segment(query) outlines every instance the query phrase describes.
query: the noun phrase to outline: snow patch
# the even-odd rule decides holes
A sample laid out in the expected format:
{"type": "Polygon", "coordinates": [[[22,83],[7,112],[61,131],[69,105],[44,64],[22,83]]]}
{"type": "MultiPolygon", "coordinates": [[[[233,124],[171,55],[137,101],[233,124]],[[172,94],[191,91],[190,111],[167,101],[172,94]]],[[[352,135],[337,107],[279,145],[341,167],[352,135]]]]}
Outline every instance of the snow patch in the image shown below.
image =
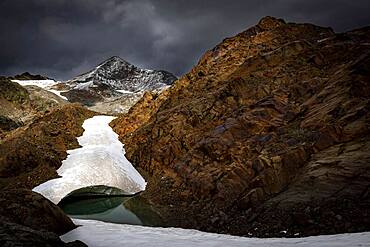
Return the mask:
{"type": "Polygon", "coordinates": [[[53,80],[12,80],[12,81],[17,83],[21,85],[22,86],[37,86],[41,88],[46,89],[55,85],[59,83],[53,80]]]}
{"type": "Polygon", "coordinates": [[[127,90],[126,90],[114,90],[116,91],[123,94],[132,94],[135,93],[127,90]]]}
{"type": "Polygon", "coordinates": [[[208,233],[194,230],[175,228],[146,227],[142,226],[107,223],[93,220],[81,220],[73,219],[74,223],[81,226],[60,237],[64,242],[70,242],[79,239],[91,247],[103,247],[108,246],[113,247],[126,246],[124,247],[135,246],[160,246],[183,247],[190,246],[194,247],[217,246],[244,247],[248,246],[259,247],[266,247],[270,246],[279,247],[327,247],[331,246],[342,247],[369,246],[370,232],[345,234],[315,236],[303,238],[264,238],[266,239],[239,237],[221,234],[208,233]]]}
{"type": "Polygon", "coordinates": [[[118,135],[112,130],[109,124],[115,117],[107,116],[96,116],[85,121],[82,126],[85,130],[82,136],[77,138],[78,142],[82,147],[77,149],[67,151],[68,155],[67,159],[62,162],[62,166],[57,171],[61,178],[50,180],[34,188],[33,191],[38,192],[56,204],[69,193],[77,189],[95,185],[102,185],[119,188],[129,193],[135,193],[145,190],[146,184],[144,179],[125,157],[123,145],[118,139],[118,135]]]}
{"type": "Polygon", "coordinates": [[[62,95],[61,94],[61,93],[66,92],[68,91],[60,91],[53,89],[48,89],[46,90],[55,94],[61,98],[67,101],[68,101],[68,98],[62,95]]]}
{"type": "Polygon", "coordinates": [[[93,81],[87,81],[89,82],[79,83],[74,87],[74,89],[79,90],[86,90],[90,87],[93,86],[93,81]]]}

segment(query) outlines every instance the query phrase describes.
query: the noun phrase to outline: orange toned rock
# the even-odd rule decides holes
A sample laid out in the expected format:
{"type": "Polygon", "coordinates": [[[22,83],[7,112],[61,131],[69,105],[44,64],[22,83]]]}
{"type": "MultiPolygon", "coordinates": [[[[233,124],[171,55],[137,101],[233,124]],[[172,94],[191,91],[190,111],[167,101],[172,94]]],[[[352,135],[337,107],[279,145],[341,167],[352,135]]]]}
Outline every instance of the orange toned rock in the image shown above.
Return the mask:
{"type": "MultiPolygon", "coordinates": [[[[332,233],[329,226],[336,220],[329,219],[325,212],[309,214],[308,221],[314,222],[314,217],[324,218],[312,228],[297,227],[298,211],[305,207],[329,205],[324,210],[341,212],[347,208],[327,201],[334,199],[339,202],[348,197],[349,205],[360,205],[353,217],[356,221],[349,227],[339,224],[334,233],[369,229],[364,218],[369,212],[364,200],[356,201],[361,195],[360,190],[366,190],[369,184],[362,178],[359,183],[353,184],[342,176],[345,171],[341,169],[325,181],[325,166],[319,166],[317,173],[311,174],[308,168],[316,155],[327,154],[328,161],[340,155],[326,151],[345,143],[367,143],[369,136],[369,121],[370,29],[365,28],[342,34],[335,34],[331,29],[308,24],[287,23],[272,17],[265,17],[255,26],[231,38],[226,39],[214,48],[206,52],[192,70],[175,82],[173,86],[157,97],[147,95],[127,114],[118,118],[112,125],[125,144],[126,156],[137,167],[148,173],[148,193],[143,194],[166,212],[170,224],[245,235],[255,227],[262,230],[253,233],[260,236],[264,234],[279,235],[280,230],[297,229],[304,234],[332,233]],[[336,182],[348,188],[347,193],[329,198],[327,192],[338,188],[336,182]],[[269,201],[279,198],[291,202],[282,208],[269,201]],[[297,212],[297,217],[286,221],[281,216],[291,212],[297,212]],[[211,223],[212,217],[225,218],[219,225],[211,223]],[[311,183],[310,176],[315,181],[316,175],[323,179],[321,184],[311,183]],[[167,210],[169,202],[179,209],[167,210]],[[300,193],[311,200],[300,201],[300,193]],[[187,199],[180,195],[183,190],[189,194],[187,199]],[[301,180],[306,181],[297,186],[292,185],[301,180]],[[168,182],[156,181],[159,176],[168,182]],[[271,220],[267,224],[267,214],[271,220]],[[285,194],[291,188],[292,192],[285,194]]],[[[356,163],[352,174],[369,175],[369,163],[358,161],[365,157],[355,155],[350,159],[345,155],[339,159],[347,160],[345,167],[356,163]]],[[[336,167],[338,163],[334,162],[330,166],[336,167]]]]}

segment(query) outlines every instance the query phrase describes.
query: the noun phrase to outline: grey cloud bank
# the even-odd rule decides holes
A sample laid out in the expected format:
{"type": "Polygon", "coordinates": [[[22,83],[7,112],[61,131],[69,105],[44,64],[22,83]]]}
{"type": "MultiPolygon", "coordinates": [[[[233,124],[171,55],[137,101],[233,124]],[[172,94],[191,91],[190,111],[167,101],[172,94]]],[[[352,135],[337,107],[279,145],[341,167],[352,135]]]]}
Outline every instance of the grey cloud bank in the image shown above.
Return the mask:
{"type": "Polygon", "coordinates": [[[110,56],[117,55],[138,66],[146,68],[167,70],[179,76],[188,71],[205,51],[220,42],[226,37],[234,35],[257,23],[260,18],[267,15],[279,17],[292,22],[308,22],[323,26],[330,26],[339,32],[370,24],[370,4],[368,0],[348,1],[344,0],[328,1],[310,0],[265,0],[204,1],[198,0],[129,0],[125,1],[111,0],[52,0],[1,0],[0,5],[0,67],[0,75],[11,75],[27,71],[59,79],[68,79],[88,70],[110,56]]]}

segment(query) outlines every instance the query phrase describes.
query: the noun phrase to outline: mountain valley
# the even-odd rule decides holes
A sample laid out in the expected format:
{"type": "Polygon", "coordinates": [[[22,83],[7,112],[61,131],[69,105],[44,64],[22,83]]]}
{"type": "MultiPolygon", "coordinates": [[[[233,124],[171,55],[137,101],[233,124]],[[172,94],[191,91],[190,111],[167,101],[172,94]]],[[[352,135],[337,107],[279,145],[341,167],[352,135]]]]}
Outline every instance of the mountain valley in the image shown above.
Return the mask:
{"type": "MultiPolygon", "coordinates": [[[[248,237],[300,237],[333,234],[370,232],[370,26],[337,34],[330,28],[307,24],[292,23],[269,16],[263,18],[254,26],[232,37],[227,38],[204,54],[190,71],[178,78],[168,71],[141,69],[116,56],[107,59],[88,72],[65,81],[56,81],[45,76],[26,73],[10,77],[0,77],[0,185],[2,189],[0,200],[0,221],[4,222],[0,232],[9,238],[16,232],[22,236],[19,242],[31,239],[30,244],[54,242],[54,246],[86,246],[81,242],[64,243],[57,237],[77,227],[72,220],[47,198],[30,190],[43,184],[60,178],[60,171],[71,165],[74,159],[87,163],[94,152],[108,160],[113,151],[122,150],[121,157],[108,162],[116,165],[126,161],[143,176],[139,193],[131,206],[140,205],[141,213],[150,207],[161,219],[160,226],[185,228],[248,237]],[[102,125],[86,127],[91,119],[104,119],[104,132],[102,125]],[[102,139],[99,147],[99,141],[84,141],[85,134],[102,139]],[[102,133],[111,130],[109,138],[102,133]],[[78,149],[81,157],[73,154],[78,149]]],[[[82,186],[76,180],[71,179],[72,188],[82,186]]],[[[120,184],[119,179],[106,185],[120,184]]],[[[103,162],[96,162],[96,170],[103,162]]],[[[90,184],[86,177],[82,184],[90,184]]]]}

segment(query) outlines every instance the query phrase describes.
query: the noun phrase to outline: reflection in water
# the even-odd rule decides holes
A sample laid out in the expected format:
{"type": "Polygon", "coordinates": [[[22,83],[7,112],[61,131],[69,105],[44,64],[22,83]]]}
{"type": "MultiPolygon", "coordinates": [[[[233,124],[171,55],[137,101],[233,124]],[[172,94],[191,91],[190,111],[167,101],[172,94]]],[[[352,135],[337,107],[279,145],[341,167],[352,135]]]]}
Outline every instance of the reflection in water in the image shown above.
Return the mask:
{"type": "Polygon", "coordinates": [[[139,196],[129,197],[123,197],[111,196],[109,197],[101,197],[62,201],[59,205],[63,210],[67,214],[72,218],[101,220],[102,221],[115,223],[139,225],[156,226],[161,225],[161,218],[151,207],[146,201],[139,196]]]}

